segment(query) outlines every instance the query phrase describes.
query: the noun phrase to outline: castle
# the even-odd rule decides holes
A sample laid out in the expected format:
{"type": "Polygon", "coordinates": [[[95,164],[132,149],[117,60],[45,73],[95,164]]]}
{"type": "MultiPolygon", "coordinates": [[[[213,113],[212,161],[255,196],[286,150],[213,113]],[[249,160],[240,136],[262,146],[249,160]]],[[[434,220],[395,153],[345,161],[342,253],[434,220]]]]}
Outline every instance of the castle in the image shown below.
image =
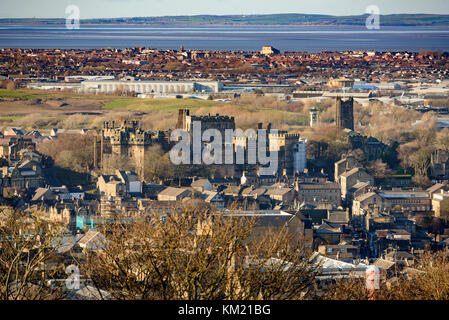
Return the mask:
{"type": "Polygon", "coordinates": [[[306,144],[307,140],[300,138],[300,135],[295,133],[290,134],[286,131],[279,131],[276,133],[269,131],[268,135],[269,137],[270,152],[274,151],[278,153],[278,173],[281,174],[293,175],[297,172],[303,172],[306,167],[306,144]]]}
{"type": "Polygon", "coordinates": [[[143,179],[145,167],[145,154],[152,143],[152,134],[141,129],[138,121],[129,121],[125,120],[120,122],[110,121],[104,122],[102,131],[99,138],[94,145],[94,166],[100,169],[104,173],[113,173],[118,168],[123,169],[124,164],[131,167],[143,179]]]}
{"type": "MultiPolygon", "coordinates": [[[[190,114],[190,110],[186,109],[178,109],[178,119],[176,127],[178,129],[182,129],[186,131],[191,135],[193,134],[193,123],[198,121],[201,125],[201,137],[205,131],[209,129],[215,129],[219,131],[223,138],[225,137],[225,131],[228,129],[235,130],[235,121],[234,117],[224,116],[217,114],[215,116],[211,115],[201,116],[194,116],[190,114]]],[[[212,165],[218,170],[221,175],[226,176],[234,176],[236,173],[236,168],[234,164],[225,164],[225,155],[223,152],[222,157],[222,165],[212,165]]],[[[202,142],[202,150],[207,144],[206,142],[202,142]]]]}
{"type": "Polygon", "coordinates": [[[194,116],[190,115],[190,110],[186,109],[179,109],[178,112],[178,120],[176,128],[185,130],[190,133],[192,130],[192,125],[195,120],[201,123],[201,127],[202,133],[209,129],[215,129],[219,130],[223,137],[225,134],[225,130],[230,129],[235,130],[235,121],[234,117],[222,116],[218,114],[214,116],[209,115],[207,116],[194,116]]]}
{"type": "MultiPolygon", "coordinates": [[[[266,146],[269,151],[278,153],[278,174],[285,174],[292,175],[298,171],[302,172],[306,167],[306,140],[300,138],[299,134],[290,134],[286,131],[272,130],[270,122],[266,129],[266,146]]],[[[225,138],[225,130],[236,130],[235,117],[221,116],[217,114],[214,116],[191,116],[188,109],[182,109],[178,111],[178,117],[177,128],[186,130],[187,132],[192,133],[192,125],[195,120],[201,123],[201,133],[209,129],[217,129],[225,138]]],[[[235,165],[230,166],[226,165],[220,165],[221,168],[227,168],[228,173],[239,175],[246,171],[250,173],[257,171],[257,165],[248,162],[248,156],[250,153],[255,154],[255,150],[250,149],[258,145],[259,133],[257,130],[255,136],[245,136],[241,137],[235,136],[233,141],[234,159],[235,165]],[[236,158],[238,152],[243,152],[244,156],[244,164],[237,163],[236,158]]],[[[262,128],[262,123],[258,123],[258,130],[262,128]]]]}
{"type": "MultiPolygon", "coordinates": [[[[145,168],[145,161],[149,149],[152,145],[159,144],[164,151],[169,151],[171,143],[166,139],[171,135],[166,132],[154,133],[141,129],[138,121],[108,121],[103,123],[103,127],[94,144],[94,166],[104,174],[112,174],[117,170],[134,170],[140,178],[144,180],[145,168]]],[[[292,175],[297,172],[302,172],[306,167],[306,140],[300,138],[299,134],[290,134],[285,131],[272,130],[269,123],[266,130],[266,147],[267,151],[278,153],[277,174],[284,174],[292,175]]],[[[234,137],[232,143],[233,161],[230,165],[225,162],[225,155],[224,151],[222,164],[212,164],[218,171],[219,175],[226,176],[233,176],[238,175],[245,171],[249,173],[258,171],[256,163],[249,163],[248,158],[249,153],[255,154],[253,147],[258,145],[258,140],[261,138],[257,132],[255,136],[234,137]],[[236,158],[241,151],[244,155],[244,163],[237,163],[236,158]],[[249,143],[252,139],[254,143],[249,143]]],[[[197,121],[201,123],[201,135],[207,129],[217,129],[225,138],[225,130],[236,130],[234,117],[217,115],[197,116],[190,115],[190,111],[186,109],[179,109],[176,128],[185,130],[191,134],[193,133],[193,123],[197,121]]],[[[205,147],[208,142],[202,142],[201,148],[205,147]]],[[[262,123],[258,123],[258,129],[262,129],[262,123]]],[[[230,147],[224,144],[223,148],[230,147]]]]}

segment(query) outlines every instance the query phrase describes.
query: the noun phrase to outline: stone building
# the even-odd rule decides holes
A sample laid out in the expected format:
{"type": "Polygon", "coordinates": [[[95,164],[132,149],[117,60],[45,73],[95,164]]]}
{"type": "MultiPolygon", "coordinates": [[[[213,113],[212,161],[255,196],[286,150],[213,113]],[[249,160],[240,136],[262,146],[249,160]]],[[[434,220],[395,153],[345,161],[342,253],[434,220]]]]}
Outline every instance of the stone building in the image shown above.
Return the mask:
{"type": "MultiPolygon", "coordinates": [[[[307,165],[306,160],[306,150],[307,140],[301,139],[299,134],[290,134],[286,131],[276,130],[272,130],[270,122],[265,129],[262,128],[262,123],[258,123],[257,129],[252,132],[244,132],[244,136],[236,136],[235,118],[217,114],[214,116],[193,116],[188,109],[180,109],[178,112],[178,119],[176,128],[185,130],[191,134],[194,138],[193,127],[195,121],[201,123],[201,137],[207,129],[216,129],[221,133],[222,139],[222,151],[223,160],[219,170],[227,172],[228,176],[242,175],[243,171],[253,174],[261,167],[256,164],[248,160],[251,153],[256,161],[260,138],[262,139],[259,130],[264,130],[267,151],[276,152],[278,156],[277,171],[271,174],[285,174],[292,175],[297,172],[303,172],[307,165]],[[233,165],[229,165],[225,164],[225,151],[227,147],[231,147],[233,151],[233,165]],[[232,130],[234,139],[230,142],[232,146],[227,146],[225,139],[227,130],[232,130]],[[236,160],[243,154],[243,164],[236,160]]],[[[202,150],[209,143],[205,142],[201,142],[202,150]]]]}
{"type": "Polygon", "coordinates": [[[14,136],[5,137],[0,139],[0,156],[3,157],[9,161],[15,161],[19,159],[19,152],[24,149],[29,149],[27,150],[33,151],[36,149],[36,145],[31,138],[27,138],[14,136]]]}
{"type": "Polygon", "coordinates": [[[45,182],[44,176],[42,170],[41,163],[31,160],[25,160],[17,163],[14,167],[10,167],[6,166],[1,169],[1,174],[0,178],[2,187],[7,187],[20,188],[25,189],[42,187],[45,182]]]}
{"type": "Polygon", "coordinates": [[[442,218],[446,220],[449,220],[449,192],[445,191],[442,188],[439,193],[434,193],[432,196],[432,209],[434,212],[434,216],[440,218],[442,218]]]}
{"type": "Polygon", "coordinates": [[[97,182],[97,187],[101,196],[128,197],[137,194],[141,194],[141,183],[138,177],[134,172],[128,171],[124,171],[116,170],[115,175],[101,175],[97,182]]]}
{"type": "Polygon", "coordinates": [[[340,186],[336,183],[326,182],[328,183],[298,183],[298,181],[295,185],[295,189],[298,195],[297,200],[299,204],[303,204],[316,206],[320,203],[326,203],[330,204],[334,208],[341,206],[341,193],[340,186]]]}
{"type": "Polygon", "coordinates": [[[340,175],[347,171],[349,171],[356,167],[360,166],[358,162],[352,154],[349,154],[340,160],[335,163],[334,176],[335,182],[340,183],[340,175]]]}
{"type": "Polygon", "coordinates": [[[230,129],[235,130],[235,121],[234,117],[222,116],[218,114],[214,116],[209,115],[205,116],[198,116],[190,115],[190,110],[186,109],[179,109],[178,112],[178,120],[176,128],[185,130],[190,133],[192,132],[193,128],[193,123],[196,121],[201,123],[201,134],[205,131],[209,129],[217,129],[222,135],[223,140],[225,136],[225,130],[230,129]]]}
{"type": "Polygon", "coordinates": [[[367,211],[376,209],[378,211],[383,210],[382,197],[375,192],[368,192],[357,197],[353,200],[352,207],[352,211],[353,217],[357,217],[358,219],[362,219],[364,215],[367,211]]]}
{"type": "Polygon", "coordinates": [[[299,173],[303,173],[307,168],[307,139],[303,138],[300,138],[299,141],[295,142],[292,147],[294,149],[292,150],[293,156],[293,172],[294,174],[299,173]]]}
{"type": "Polygon", "coordinates": [[[152,143],[152,134],[141,129],[137,121],[128,121],[124,120],[117,123],[114,121],[105,122],[99,138],[95,144],[95,166],[101,169],[102,173],[107,174],[112,174],[116,170],[133,169],[138,175],[142,179],[144,175],[145,165],[145,155],[152,143]],[[124,168],[130,166],[132,168],[124,168]]]}
{"type": "Polygon", "coordinates": [[[280,51],[272,46],[263,46],[261,52],[259,52],[263,55],[269,55],[267,56],[275,55],[280,53],[280,51]]]}
{"type": "Polygon", "coordinates": [[[430,212],[432,208],[432,200],[428,192],[424,191],[394,190],[389,191],[369,192],[357,197],[353,200],[353,204],[352,208],[354,216],[359,216],[364,214],[369,209],[377,208],[379,211],[400,210],[411,212],[413,214],[419,212],[430,212]]]}
{"type": "Polygon", "coordinates": [[[374,185],[374,178],[363,170],[364,169],[358,168],[354,168],[349,171],[347,171],[340,175],[339,180],[340,178],[341,194],[343,199],[347,199],[347,194],[350,188],[357,184],[361,182],[365,182],[369,184],[370,185],[374,185]]]}
{"type": "Polygon", "coordinates": [[[353,150],[359,149],[363,151],[367,161],[371,161],[375,160],[380,159],[383,153],[387,150],[388,146],[377,139],[373,137],[364,136],[358,133],[348,129],[343,130],[348,134],[349,141],[352,149],[353,150]]]}
{"type": "MultiPolygon", "coordinates": [[[[222,155],[221,164],[216,164],[217,168],[223,176],[235,176],[235,168],[234,164],[226,164],[225,157],[225,134],[226,130],[235,130],[235,117],[217,115],[195,116],[190,114],[190,110],[186,109],[178,109],[178,119],[176,127],[177,129],[181,129],[186,131],[190,134],[192,143],[191,147],[200,140],[201,146],[201,155],[204,149],[208,146],[209,142],[203,142],[202,139],[203,135],[206,130],[213,129],[217,130],[221,133],[222,155]],[[201,131],[199,137],[196,137],[194,131],[194,123],[200,124],[201,131]]],[[[194,163],[193,156],[193,152],[191,152],[191,163],[194,163]]],[[[230,147],[233,148],[232,144],[230,147]]]]}
{"type": "Polygon", "coordinates": [[[433,151],[431,155],[431,163],[430,168],[431,172],[431,176],[437,178],[442,178],[449,177],[449,151],[445,150],[438,149],[438,150],[433,151]]]}
{"type": "Polygon", "coordinates": [[[158,194],[158,201],[173,202],[181,201],[182,199],[191,197],[191,191],[181,188],[168,187],[162,191],[158,194]]]}
{"type": "Polygon", "coordinates": [[[343,78],[331,79],[329,80],[328,85],[329,87],[334,88],[352,88],[354,84],[354,80],[342,77],[343,78]]]}
{"type": "Polygon", "coordinates": [[[300,138],[300,135],[295,133],[290,134],[286,131],[279,130],[276,132],[269,131],[268,135],[270,152],[274,151],[278,153],[278,173],[282,174],[286,173],[287,175],[292,176],[298,172],[303,172],[307,165],[306,162],[306,146],[307,140],[300,138]]]}
{"type": "Polygon", "coordinates": [[[295,190],[291,188],[287,188],[283,187],[285,188],[278,188],[268,189],[266,193],[265,194],[271,198],[276,203],[281,203],[284,205],[292,205],[295,197],[295,190]]]}
{"type": "Polygon", "coordinates": [[[378,193],[382,197],[383,201],[384,208],[389,209],[400,208],[406,211],[415,212],[427,212],[431,211],[431,198],[428,192],[424,191],[414,191],[402,190],[398,191],[393,190],[389,191],[383,191],[378,193]]]}
{"type": "Polygon", "coordinates": [[[336,124],[338,128],[343,129],[347,129],[354,130],[354,122],[353,107],[353,103],[354,101],[352,97],[345,101],[340,97],[336,97],[336,124]]]}

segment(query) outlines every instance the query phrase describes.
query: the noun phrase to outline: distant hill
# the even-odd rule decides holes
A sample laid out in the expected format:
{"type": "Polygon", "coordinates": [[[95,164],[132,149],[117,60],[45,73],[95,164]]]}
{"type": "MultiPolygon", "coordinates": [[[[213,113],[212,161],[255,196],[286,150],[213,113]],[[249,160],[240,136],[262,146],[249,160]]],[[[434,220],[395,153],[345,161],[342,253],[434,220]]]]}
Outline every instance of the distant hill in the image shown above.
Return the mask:
{"type": "MultiPolygon", "coordinates": [[[[94,19],[89,19],[81,20],[81,24],[102,24],[159,25],[198,26],[223,25],[233,25],[237,26],[250,25],[277,25],[281,26],[296,25],[364,25],[368,14],[352,16],[336,16],[309,14],[266,14],[262,15],[206,15],[184,16],[144,17],[122,18],[94,19]]],[[[382,26],[444,26],[449,25],[449,15],[423,14],[393,14],[391,15],[380,15],[380,22],[382,26]]],[[[66,19],[0,19],[0,24],[64,24],[66,19]]]]}

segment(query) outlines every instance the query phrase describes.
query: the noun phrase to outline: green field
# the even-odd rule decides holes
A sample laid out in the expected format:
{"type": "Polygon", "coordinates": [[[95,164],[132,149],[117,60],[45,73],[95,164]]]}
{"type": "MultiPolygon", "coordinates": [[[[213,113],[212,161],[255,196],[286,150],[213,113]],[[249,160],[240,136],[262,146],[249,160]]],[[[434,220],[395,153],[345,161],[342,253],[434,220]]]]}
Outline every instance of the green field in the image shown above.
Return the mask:
{"type": "Polygon", "coordinates": [[[121,109],[135,111],[163,111],[174,112],[181,108],[188,108],[194,111],[200,108],[205,108],[221,106],[227,104],[223,102],[217,102],[206,100],[184,99],[143,99],[131,97],[124,97],[100,95],[87,95],[62,92],[31,90],[22,89],[20,90],[12,90],[0,89],[0,99],[7,100],[21,100],[46,99],[57,99],[61,98],[65,99],[90,100],[99,100],[104,101],[103,109],[108,110],[121,109]]]}
{"type": "Polygon", "coordinates": [[[183,99],[150,99],[128,98],[124,99],[115,99],[104,103],[104,109],[123,109],[135,111],[160,111],[175,112],[181,108],[188,108],[193,111],[197,110],[200,108],[206,108],[217,107],[227,105],[223,102],[217,102],[205,100],[183,99]]]}
{"type": "Polygon", "coordinates": [[[287,120],[300,121],[307,120],[307,115],[275,109],[265,108],[256,108],[243,104],[229,103],[217,101],[186,99],[149,99],[127,98],[122,99],[115,99],[104,103],[103,109],[121,109],[135,111],[158,111],[175,112],[179,109],[183,108],[187,108],[194,112],[201,108],[208,108],[232,106],[243,111],[254,113],[261,112],[267,112],[275,114],[281,114],[287,120]]]}
{"type": "Polygon", "coordinates": [[[187,108],[194,114],[203,115],[209,113],[219,113],[223,115],[235,116],[238,123],[244,126],[250,126],[260,122],[282,123],[296,127],[307,123],[308,116],[300,112],[285,111],[286,103],[259,103],[255,100],[247,102],[237,100],[230,102],[194,99],[156,98],[145,99],[121,96],[76,94],[67,92],[32,90],[10,90],[0,89],[0,98],[4,101],[11,101],[11,105],[7,102],[2,104],[0,111],[0,124],[11,126],[22,126],[35,129],[48,129],[54,127],[77,127],[88,128],[99,123],[95,116],[86,116],[84,121],[75,118],[71,119],[63,113],[80,111],[80,107],[84,111],[89,110],[104,111],[104,117],[113,117],[113,113],[125,111],[138,112],[155,112],[167,115],[164,116],[158,115],[158,119],[167,120],[180,109],[187,108]],[[56,99],[67,104],[64,108],[50,107],[44,103],[56,99]],[[34,99],[42,99],[42,106],[26,102],[34,99]],[[26,117],[30,114],[39,114],[34,120],[26,117]],[[240,116],[242,120],[238,122],[240,116]]]}
{"type": "Polygon", "coordinates": [[[0,97],[1,99],[14,100],[12,99],[27,100],[40,98],[44,95],[28,90],[12,90],[0,89],[0,97]]]}
{"type": "Polygon", "coordinates": [[[160,111],[173,113],[182,108],[187,108],[194,112],[201,108],[206,108],[232,106],[243,111],[254,113],[265,112],[281,115],[285,121],[289,121],[300,122],[307,121],[307,115],[275,109],[257,108],[250,108],[246,105],[204,100],[182,99],[145,99],[130,98],[126,99],[117,99],[105,102],[103,109],[121,109],[133,111],[160,111]]]}
{"type": "Polygon", "coordinates": [[[21,100],[44,99],[53,99],[62,98],[69,99],[101,100],[114,99],[118,97],[98,95],[89,95],[77,94],[68,92],[64,92],[37,90],[26,89],[14,90],[0,89],[0,99],[9,100],[21,100]]]}
{"type": "Polygon", "coordinates": [[[0,121],[9,122],[13,122],[18,120],[22,118],[24,116],[0,116],[0,121]]]}

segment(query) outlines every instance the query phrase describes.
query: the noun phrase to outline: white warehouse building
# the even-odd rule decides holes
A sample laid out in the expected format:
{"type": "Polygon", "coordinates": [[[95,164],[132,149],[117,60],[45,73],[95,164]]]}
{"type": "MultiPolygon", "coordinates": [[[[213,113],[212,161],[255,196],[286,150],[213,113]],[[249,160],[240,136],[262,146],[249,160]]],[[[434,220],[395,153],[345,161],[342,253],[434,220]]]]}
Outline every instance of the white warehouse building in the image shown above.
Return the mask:
{"type": "Polygon", "coordinates": [[[153,81],[147,80],[143,81],[131,80],[116,80],[112,81],[83,81],[81,84],[81,92],[88,93],[94,93],[98,92],[105,93],[113,93],[120,90],[132,92],[139,94],[168,94],[202,92],[216,93],[222,90],[223,84],[217,81],[153,81]]]}

